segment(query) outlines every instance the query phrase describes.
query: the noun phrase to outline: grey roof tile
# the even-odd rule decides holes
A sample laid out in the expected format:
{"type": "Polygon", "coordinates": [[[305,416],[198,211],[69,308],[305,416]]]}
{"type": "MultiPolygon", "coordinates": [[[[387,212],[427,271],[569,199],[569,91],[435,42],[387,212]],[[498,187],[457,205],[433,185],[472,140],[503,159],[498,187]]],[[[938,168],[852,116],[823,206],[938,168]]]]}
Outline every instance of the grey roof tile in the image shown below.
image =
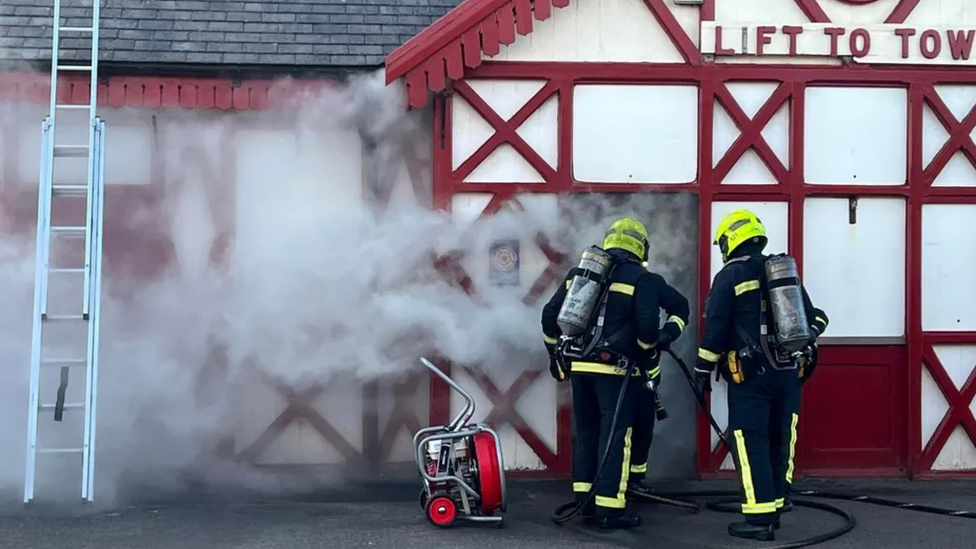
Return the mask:
{"type": "MultiPolygon", "coordinates": [[[[117,62],[234,64],[239,65],[295,65],[353,67],[381,65],[387,54],[459,4],[462,0],[289,0],[267,1],[173,0],[101,0],[100,60],[117,62]]],[[[0,0],[0,60],[45,60],[50,58],[52,20],[54,0],[0,0]]],[[[90,26],[91,0],[62,0],[62,24],[66,26],[90,26]]],[[[90,58],[90,40],[76,35],[62,35],[61,58],[68,60],[85,61],[90,58]]]]}

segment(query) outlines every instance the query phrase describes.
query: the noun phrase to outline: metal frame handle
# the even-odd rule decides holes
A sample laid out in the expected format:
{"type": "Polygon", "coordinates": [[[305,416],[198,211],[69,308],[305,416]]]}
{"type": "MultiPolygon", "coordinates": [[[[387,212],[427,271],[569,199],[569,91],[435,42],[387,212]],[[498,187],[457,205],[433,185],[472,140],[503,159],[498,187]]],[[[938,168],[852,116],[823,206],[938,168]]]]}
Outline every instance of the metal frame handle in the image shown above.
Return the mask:
{"type": "Polygon", "coordinates": [[[467,424],[473,415],[476,407],[473,397],[435,365],[424,357],[419,358],[424,366],[446,383],[463,397],[466,403],[462,410],[446,428],[447,432],[455,432],[467,424]]]}

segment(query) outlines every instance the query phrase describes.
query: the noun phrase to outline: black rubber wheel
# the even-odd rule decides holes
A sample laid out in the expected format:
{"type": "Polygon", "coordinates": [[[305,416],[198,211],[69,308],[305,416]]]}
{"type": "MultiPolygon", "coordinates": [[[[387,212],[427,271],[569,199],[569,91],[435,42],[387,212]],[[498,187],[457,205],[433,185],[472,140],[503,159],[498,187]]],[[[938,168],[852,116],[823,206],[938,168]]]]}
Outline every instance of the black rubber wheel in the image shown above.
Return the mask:
{"type": "Polygon", "coordinates": [[[419,496],[419,501],[421,508],[426,509],[427,503],[429,498],[426,489],[421,489],[419,496]]]}

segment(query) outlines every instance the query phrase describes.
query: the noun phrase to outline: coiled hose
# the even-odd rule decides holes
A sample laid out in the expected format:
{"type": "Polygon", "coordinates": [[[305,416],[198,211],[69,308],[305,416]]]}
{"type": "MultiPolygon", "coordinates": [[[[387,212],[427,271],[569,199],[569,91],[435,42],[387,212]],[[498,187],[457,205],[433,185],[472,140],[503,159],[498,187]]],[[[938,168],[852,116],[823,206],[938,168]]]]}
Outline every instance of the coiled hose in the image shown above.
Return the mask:
{"type": "MultiPolygon", "coordinates": [[[[954,510],[863,495],[813,490],[797,490],[792,492],[790,499],[795,506],[821,510],[841,517],[845,522],[837,528],[811,537],[775,545],[764,545],[764,549],[794,549],[811,546],[841,537],[854,529],[856,525],[856,519],[850,512],[830,504],[791,497],[800,496],[865,503],[959,518],[976,518],[976,512],[954,510]]],[[[688,509],[698,513],[702,506],[691,499],[712,498],[704,502],[707,509],[717,512],[730,513],[739,513],[740,497],[738,491],[688,491],[663,493],[647,492],[641,493],[627,492],[631,496],[645,502],[652,502],[688,509]]],[[[705,413],[712,428],[730,451],[734,451],[711,413],[704,395],[697,390],[692,374],[685,362],[672,351],[666,351],[678,365],[694,395],[699,406],[705,413]]],[[[582,502],[573,501],[561,504],[554,508],[551,514],[551,520],[558,525],[562,525],[577,515],[596,493],[593,487],[582,502]]],[[[615,428],[630,376],[628,371],[616,405],[612,425],[615,428]]],[[[609,444],[597,469],[597,479],[602,472],[609,455],[609,444]]]]}

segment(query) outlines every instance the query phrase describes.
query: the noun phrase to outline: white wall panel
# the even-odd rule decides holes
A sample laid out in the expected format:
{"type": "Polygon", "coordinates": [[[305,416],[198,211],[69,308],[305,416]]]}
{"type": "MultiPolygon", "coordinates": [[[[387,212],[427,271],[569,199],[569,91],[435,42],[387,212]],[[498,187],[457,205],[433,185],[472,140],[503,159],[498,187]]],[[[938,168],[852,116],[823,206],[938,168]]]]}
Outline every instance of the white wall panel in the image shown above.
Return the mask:
{"type": "MultiPolygon", "coordinates": [[[[651,12],[643,2],[631,0],[591,0],[582,2],[571,2],[567,8],[553,8],[551,17],[544,21],[533,20],[533,32],[525,36],[517,35],[515,42],[508,46],[502,45],[500,53],[492,58],[484,55],[485,59],[508,61],[575,61],[598,62],[681,62],[683,59],[651,12]]],[[[695,28],[690,18],[696,15],[685,8],[680,15],[687,28],[695,28]]],[[[674,8],[672,0],[667,0],[669,5],[674,8]]]]}
{"type": "Polygon", "coordinates": [[[972,282],[972,273],[976,263],[976,249],[968,243],[968,235],[976,233],[976,205],[948,204],[925,204],[922,208],[922,328],[927,331],[976,331],[976,286],[972,282]]]}
{"type": "Polygon", "coordinates": [[[599,183],[685,183],[696,179],[698,150],[698,87],[692,86],[645,85],[577,85],[574,92],[573,147],[573,176],[580,181],[599,183]]]}
{"type": "Polygon", "coordinates": [[[905,201],[900,198],[862,198],[856,204],[856,224],[849,224],[849,200],[837,198],[808,198],[804,205],[803,281],[815,304],[825,310],[831,321],[827,335],[834,337],[899,337],[905,334],[905,247],[906,235],[905,201]]]}
{"type": "Polygon", "coordinates": [[[806,91],[804,138],[805,179],[810,184],[902,185],[906,180],[907,136],[907,93],[905,89],[882,88],[828,87],[809,87],[806,91]]]}

